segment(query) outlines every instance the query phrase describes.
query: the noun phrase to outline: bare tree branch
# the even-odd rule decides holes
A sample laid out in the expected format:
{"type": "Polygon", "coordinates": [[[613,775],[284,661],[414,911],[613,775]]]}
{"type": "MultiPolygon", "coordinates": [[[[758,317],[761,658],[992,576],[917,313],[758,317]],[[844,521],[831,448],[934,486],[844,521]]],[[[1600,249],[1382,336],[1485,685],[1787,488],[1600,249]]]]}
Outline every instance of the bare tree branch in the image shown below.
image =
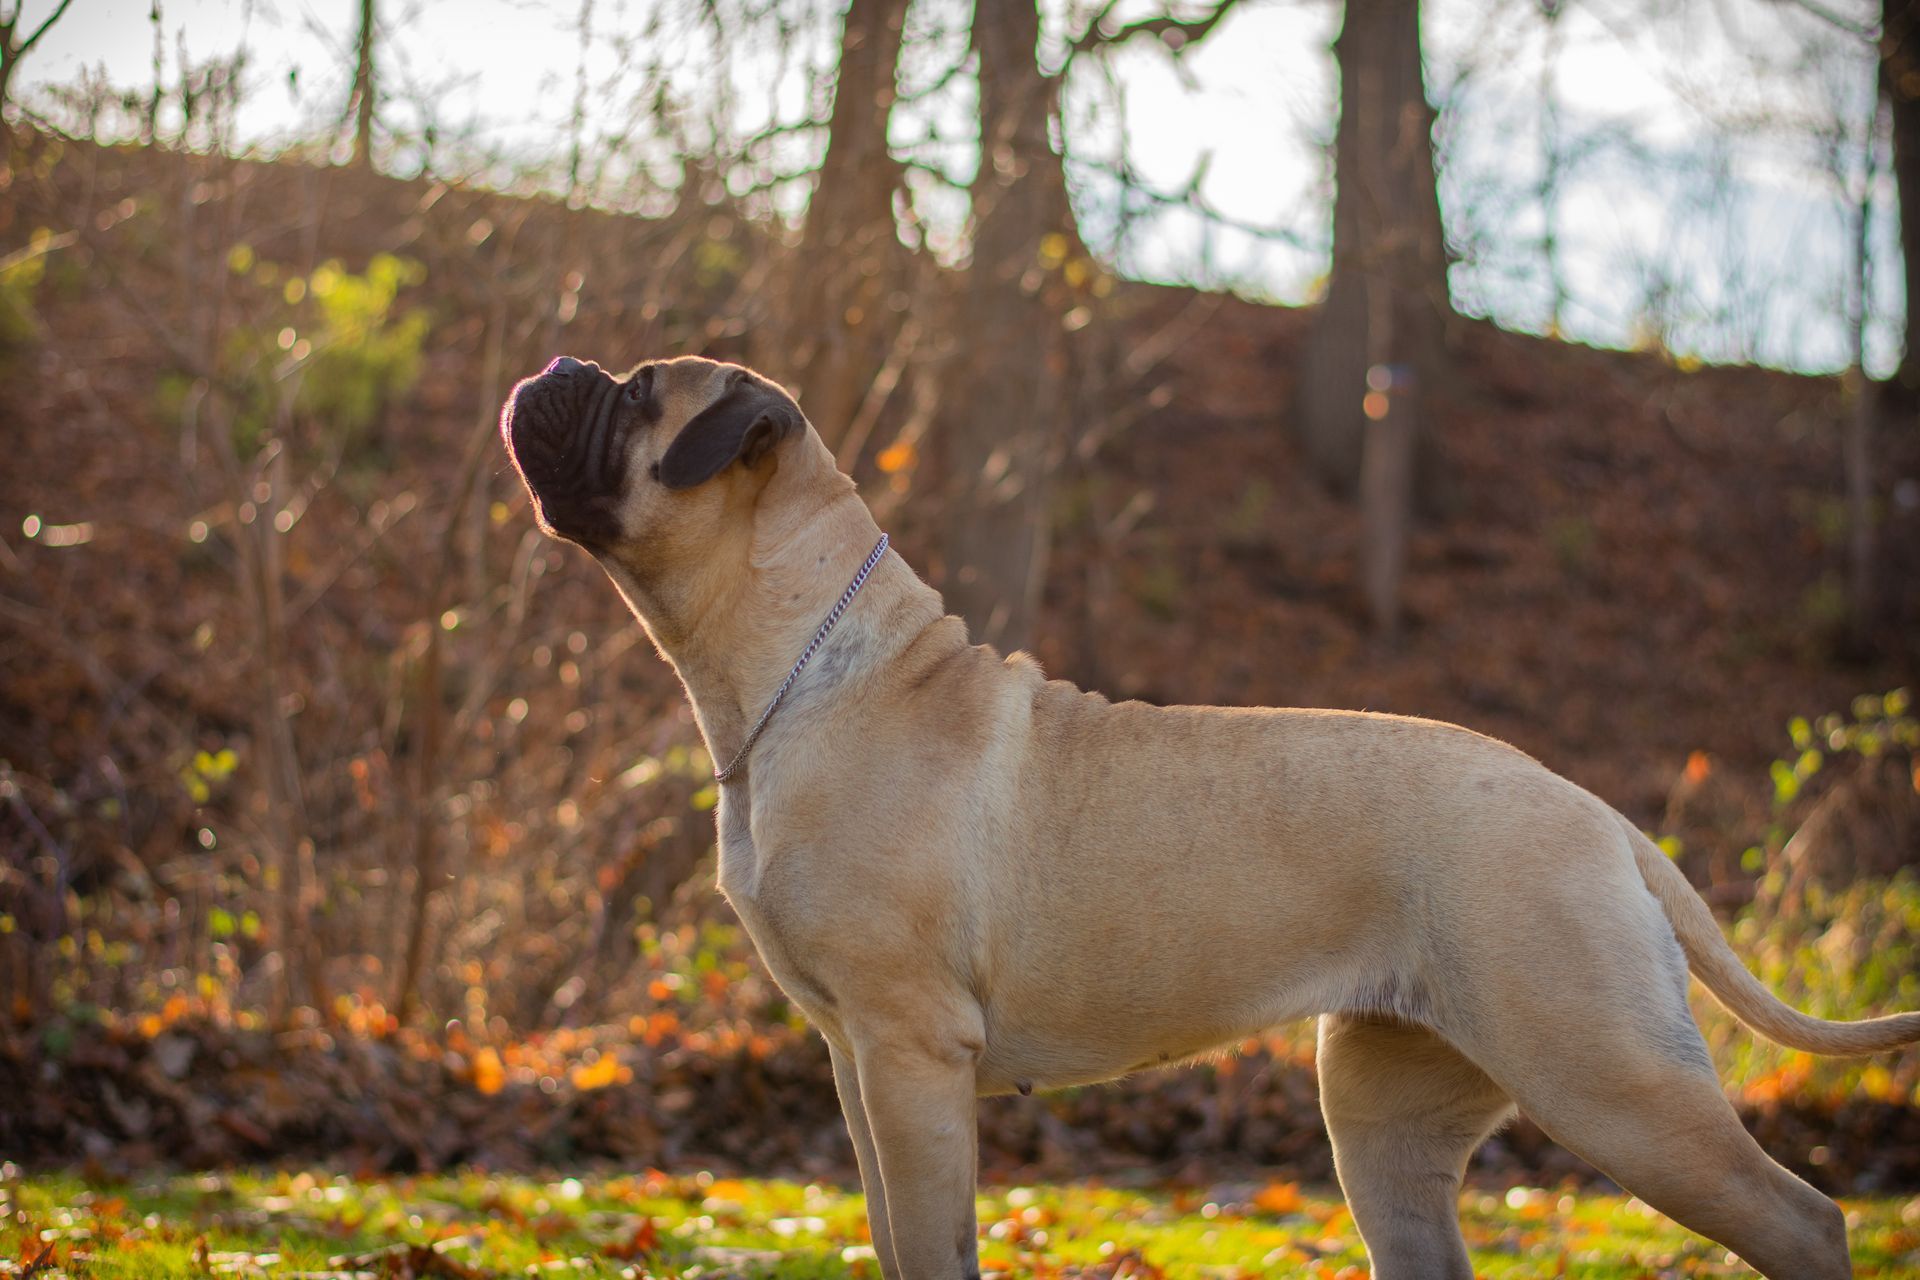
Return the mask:
{"type": "Polygon", "coordinates": [[[1155,206],[1187,209],[1211,223],[1259,239],[1307,249],[1319,247],[1297,232],[1283,225],[1264,225],[1237,218],[1217,209],[1200,192],[1213,154],[1209,152],[1200,156],[1189,178],[1176,190],[1161,190],[1142,182],[1130,165],[1117,165],[1110,162],[1073,157],[1068,161],[1073,169],[1095,173],[1118,182],[1126,193],[1138,196],[1155,206]]]}
{"type": "Polygon", "coordinates": [[[1110,0],[1082,35],[1071,43],[1063,70],[1080,54],[1119,46],[1139,35],[1155,35],[1175,58],[1206,37],[1219,22],[1237,7],[1239,0],[1218,0],[1210,11],[1199,17],[1185,18],[1163,15],[1132,22],[1111,30],[1106,29],[1105,22],[1117,5],[1117,0],[1110,0]]]}
{"type": "MultiPolygon", "coordinates": [[[[63,15],[71,3],[71,0],[60,0],[54,10],[25,41],[18,45],[12,52],[11,57],[16,59],[25,56],[63,15]]],[[[20,14],[17,10],[15,15],[6,25],[7,35],[11,36],[14,26],[18,21],[20,14]]]]}

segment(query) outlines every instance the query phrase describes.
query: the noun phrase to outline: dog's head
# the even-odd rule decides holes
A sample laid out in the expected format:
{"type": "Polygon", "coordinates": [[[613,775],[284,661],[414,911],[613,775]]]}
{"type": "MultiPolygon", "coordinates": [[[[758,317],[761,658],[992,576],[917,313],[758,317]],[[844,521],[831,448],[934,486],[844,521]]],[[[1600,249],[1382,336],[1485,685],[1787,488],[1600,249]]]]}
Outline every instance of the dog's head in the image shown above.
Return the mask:
{"type": "Polygon", "coordinates": [[[710,546],[746,495],[756,494],[774,468],[776,454],[809,429],[795,401],[781,387],[743,367],[696,357],[642,363],[623,376],[613,376],[594,363],[560,356],[541,373],[517,383],[502,410],[501,434],[532,496],[541,529],[611,559],[642,580],[670,570],[676,560],[710,546]]]}

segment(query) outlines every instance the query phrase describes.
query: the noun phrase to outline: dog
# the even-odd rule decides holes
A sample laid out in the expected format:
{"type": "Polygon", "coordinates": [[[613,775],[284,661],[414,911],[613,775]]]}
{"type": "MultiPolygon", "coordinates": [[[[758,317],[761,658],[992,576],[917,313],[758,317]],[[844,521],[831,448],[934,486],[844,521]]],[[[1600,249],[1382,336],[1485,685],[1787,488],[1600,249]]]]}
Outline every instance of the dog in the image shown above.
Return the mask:
{"type": "Polygon", "coordinates": [[[1119,705],[1043,674],[1029,657],[970,644],[965,626],[895,553],[791,395],[749,369],[693,356],[643,363],[621,376],[567,356],[513,388],[500,428],[545,532],[592,552],[684,685],[719,773],[719,882],[776,982],[823,1034],[866,1193],[878,1262],[888,1280],[976,1277],[976,1097],[1090,1083],[1190,1058],[1285,1022],[1317,1015],[1319,1089],[1340,1183],[1379,1280],[1472,1280],[1456,1204],[1468,1156],[1518,1109],[1633,1194],[1778,1280],[1841,1280],[1851,1274],[1844,1218],[1836,1205],[1763,1154],[1726,1100],[1687,1004],[1689,971],[1758,1035],[1817,1054],[1862,1055],[1920,1041],[1920,1013],[1835,1024],[1788,1009],[1741,965],[1703,903],[1655,844],[1608,805],[1506,744],[1447,723],[1361,712],[1119,705]]]}

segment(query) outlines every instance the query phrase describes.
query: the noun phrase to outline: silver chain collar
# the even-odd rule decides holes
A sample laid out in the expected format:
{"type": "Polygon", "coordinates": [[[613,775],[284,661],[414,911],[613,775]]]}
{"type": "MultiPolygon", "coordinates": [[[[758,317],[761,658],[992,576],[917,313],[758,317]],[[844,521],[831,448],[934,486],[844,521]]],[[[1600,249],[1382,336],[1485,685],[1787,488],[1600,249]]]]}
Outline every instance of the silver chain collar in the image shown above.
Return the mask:
{"type": "Polygon", "coordinates": [[[883,534],[838,601],[828,613],[812,639],[807,645],[732,759],[714,774],[716,781],[723,784],[732,780],[743,765],[751,750],[796,680],[833,629],[872,571],[883,557],[889,545],[889,535],[883,534]]]}

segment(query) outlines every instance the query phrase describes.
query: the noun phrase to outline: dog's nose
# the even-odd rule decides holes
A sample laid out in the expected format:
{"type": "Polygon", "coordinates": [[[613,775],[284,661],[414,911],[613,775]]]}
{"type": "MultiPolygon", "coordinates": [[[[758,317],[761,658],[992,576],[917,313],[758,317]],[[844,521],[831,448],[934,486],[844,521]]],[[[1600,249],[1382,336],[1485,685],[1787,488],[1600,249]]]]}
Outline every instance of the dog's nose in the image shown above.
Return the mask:
{"type": "Polygon", "coordinates": [[[546,368],[543,372],[547,374],[570,374],[576,371],[590,368],[589,364],[569,356],[562,355],[555,358],[546,368]]]}

